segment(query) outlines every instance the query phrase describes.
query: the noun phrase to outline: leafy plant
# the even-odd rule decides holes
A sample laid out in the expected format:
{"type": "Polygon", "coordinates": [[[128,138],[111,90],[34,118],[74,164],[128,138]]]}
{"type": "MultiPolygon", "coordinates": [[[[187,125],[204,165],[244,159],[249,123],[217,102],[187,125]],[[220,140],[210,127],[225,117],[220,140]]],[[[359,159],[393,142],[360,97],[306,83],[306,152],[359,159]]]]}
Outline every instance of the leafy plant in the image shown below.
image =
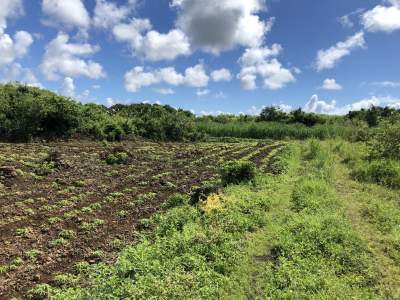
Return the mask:
{"type": "Polygon", "coordinates": [[[256,174],[256,167],[254,163],[247,161],[232,161],[223,165],[220,170],[221,179],[224,186],[231,184],[239,184],[245,182],[254,182],[256,174]]]}

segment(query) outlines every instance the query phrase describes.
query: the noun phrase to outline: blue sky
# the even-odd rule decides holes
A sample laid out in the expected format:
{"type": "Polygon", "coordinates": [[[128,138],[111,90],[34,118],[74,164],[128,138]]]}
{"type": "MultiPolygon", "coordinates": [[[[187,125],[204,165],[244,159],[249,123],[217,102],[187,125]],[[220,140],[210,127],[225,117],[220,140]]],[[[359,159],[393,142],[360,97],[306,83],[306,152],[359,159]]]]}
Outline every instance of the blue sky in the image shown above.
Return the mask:
{"type": "Polygon", "coordinates": [[[326,1],[304,0],[70,0],[1,0],[0,5],[0,82],[16,80],[48,88],[83,102],[93,102],[109,105],[115,103],[156,102],[192,110],[197,114],[236,113],[258,113],[265,105],[280,105],[284,111],[300,107],[308,111],[337,114],[372,105],[387,105],[400,108],[400,0],[334,0],[326,1]]]}

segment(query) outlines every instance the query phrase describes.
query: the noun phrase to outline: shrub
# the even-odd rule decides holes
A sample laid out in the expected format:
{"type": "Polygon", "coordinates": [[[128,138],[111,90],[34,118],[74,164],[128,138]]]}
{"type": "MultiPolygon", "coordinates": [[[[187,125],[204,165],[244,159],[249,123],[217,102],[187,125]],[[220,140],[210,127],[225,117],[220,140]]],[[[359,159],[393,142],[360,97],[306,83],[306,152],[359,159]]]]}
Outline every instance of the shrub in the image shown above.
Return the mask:
{"type": "Polygon", "coordinates": [[[129,158],[129,156],[127,153],[123,152],[116,152],[118,153],[110,154],[108,155],[106,159],[107,164],[111,165],[118,164],[123,164],[127,162],[129,158]]]}
{"type": "Polygon", "coordinates": [[[188,197],[184,195],[180,194],[175,194],[170,197],[169,198],[164,205],[165,208],[168,209],[174,208],[188,203],[188,197]]]}
{"type": "Polygon", "coordinates": [[[395,123],[393,124],[389,122],[383,122],[375,132],[372,137],[372,140],[370,141],[371,151],[371,156],[374,158],[386,158],[391,159],[400,160],[400,122],[395,123]]]}
{"type": "Polygon", "coordinates": [[[224,186],[231,184],[239,184],[243,182],[248,182],[252,181],[254,182],[256,174],[256,167],[254,163],[247,161],[232,161],[223,165],[220,171],[222,182],[224,186]]]}
{"type": "Polygon", "coordinates": [[[279,108],[271,106],[272,107],[265,107],[261,112],[258,118],[257,117],[257,121],[276,122],[281,122],[286,121],[288,117],[286,113],[284,112],[279,108]]]}
{"type": "Polygon", "coordinates": [[[375,160],[370,162],[368,161],[359,161],[354,167],[352,173],[353,178],[357,180],[366,182],[375,183],[391,188],[395,189],[400,188],[400,164],[398,161],[388,160],[375,160]]]}

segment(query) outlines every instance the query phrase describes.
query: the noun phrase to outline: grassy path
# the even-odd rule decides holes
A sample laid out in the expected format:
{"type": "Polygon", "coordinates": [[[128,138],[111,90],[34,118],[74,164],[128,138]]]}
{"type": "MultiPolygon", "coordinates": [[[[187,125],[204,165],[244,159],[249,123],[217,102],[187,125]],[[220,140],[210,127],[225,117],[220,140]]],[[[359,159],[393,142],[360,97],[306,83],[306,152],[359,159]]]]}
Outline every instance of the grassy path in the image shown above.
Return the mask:
{"type": "MultiPolygon", "coordinates": [[[[390,198],[391,194],[400,199],[400,195],[395,195],[396,192],[390,191],[385,188],[370,184],[365,184],[354,181],[350,178],[348,169],[343,165],[338,165],[337,170],[335,186],[338,194],[346,206],[346,210],[347,216],[353,227],[367,243],[370,250],[373,254],[375,264],[379,271],[381,278],[379,285],[379,289],[382,297],[390,299],[400,299],[400,264],[388,255],[388,249],[393,246],[388,242],[388,234],[390,243],[390,233],[386,234],[379,229],[379,224],[375,224],[368,214],[368,209],[377,205],[381,205],[390,198]]],[[[400,206],[393,205],[391,213],[387,212],[389,216],[383,216],[384,219],[389,217],[395,212],[400,215],[400,206]]],[[[397,223],[397,227],[400,227],[400,223],[397,223]]]]}
{"type": "MultiPolygon", "coordinates": [[[[246,251],[237,267],[237,268],[228,287],[224,298],[229,299],[261,299],[265,288],[263,280],[265,277],[265,271],[272,266],[272,258],[270,255],[272,248],[280,231],[288,216],[292,213],[290,209],[290,199],[295,182],[298,180],[298,175],[300,164],[298,148],[294,148],[291,157],[288,162],[288,173],[278,176],[270,176],[260,178],[258,183],[259,189],[263,189],[262,194],[271,200],[271,206],[265,217],[265,226],[261,229],[255,232],[248,234],[247,238],[248,242],[246,251]]],[[[233,190],[233,196],[237,195],[237,191],[233,190]]]]}
{"type": "Polygon", "coordinates": [[[327,142],[316,145],[309,144],[301,146],[301,159],[295,159],[288,174],[282,176],[279,183],[273,182],[274,190],[267,192],[271,200],[271,208],[266,214],[266,225],[258,231],[249,235],[246,254],[236,271],[231,284],[227,290],[225,299],[400,299],[400,261],[399,257],[400,205],[400,196],[395,192],[378,186],[359,183],[350,179],[348,167],[344,166],[327,142]]]}

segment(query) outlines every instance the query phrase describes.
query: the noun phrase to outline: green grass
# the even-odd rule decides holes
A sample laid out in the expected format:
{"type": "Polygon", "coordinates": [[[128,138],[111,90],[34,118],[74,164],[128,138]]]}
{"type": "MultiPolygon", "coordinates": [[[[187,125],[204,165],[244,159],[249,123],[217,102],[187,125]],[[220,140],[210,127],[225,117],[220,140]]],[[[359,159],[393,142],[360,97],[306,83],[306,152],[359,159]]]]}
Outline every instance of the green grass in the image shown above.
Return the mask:
{"type": "Polygon", "coordinates": [[[199,131],[203,132],[213,137],[222,137],[264,139],[281,139],[290,138],[302,140],[312,138],[325,139],[339,137],[347,138],[356,130],[350,126],[331,124],[318,125],[310,127],[300,124],[288,124],[273,122],[232,122],[224,124],[223,123],[198,121],[196,124],[199,131]]]}

